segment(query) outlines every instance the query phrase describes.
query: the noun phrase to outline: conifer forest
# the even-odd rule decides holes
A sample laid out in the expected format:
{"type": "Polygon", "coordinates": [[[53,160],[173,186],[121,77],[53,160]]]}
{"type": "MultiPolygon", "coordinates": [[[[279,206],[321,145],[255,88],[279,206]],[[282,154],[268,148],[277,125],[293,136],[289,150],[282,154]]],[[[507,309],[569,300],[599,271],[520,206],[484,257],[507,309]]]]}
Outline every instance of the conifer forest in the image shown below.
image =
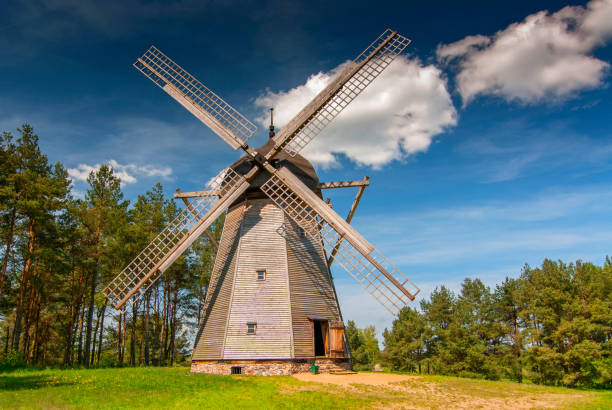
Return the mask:
{"type": "MultiPolygon", "coordinates": [[[[215,255],[214,245],[203,235],[137,302],[120,312],[108,305],[100,290],[180,211],[173,199],[165,197],[160,183],[130,202],[124,198],[119,179],[110,166],[103,165],[89,174],[87,192],[76,196],[66,169],[61,163],[52,164],[40,148],[38,136],[30,125],[25,124],[15,132],[2,132],[0,139],[0,366],[60,366],[64,367],[165,366],[188,362],[215,255]]],[[[508,272],[508,277],[490,288],[477,278],[465,279],[456,293],[441,284],[426,298],[402,310],[390,329],[385,329],[380,345],[373,327],[359,329],[349,320],[346,331],[356,369],[369,369],[378,363],[394,371],[425,373],[575,387],[612,388],[612,260],[602,255],[603,264],[546,260],[538,267],[524,266],[522,272],[508,272]]],[[[210,230],[219,240],[223,221],[219,219],[210,230]]]]}

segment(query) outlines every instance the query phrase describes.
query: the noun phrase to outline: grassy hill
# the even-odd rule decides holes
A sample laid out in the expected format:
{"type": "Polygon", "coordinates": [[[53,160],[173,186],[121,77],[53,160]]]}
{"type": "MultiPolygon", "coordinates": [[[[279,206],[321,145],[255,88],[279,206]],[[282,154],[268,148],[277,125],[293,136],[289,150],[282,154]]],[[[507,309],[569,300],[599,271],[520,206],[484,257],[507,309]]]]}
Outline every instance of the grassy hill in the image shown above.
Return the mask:
{"type": "Polygon", "coordinates": [[[319,408],[323,407],[344,408],[386,407],[493,408],[612,408],[612,392],[584,391],[501,382],[496,382],[436,376],[414,376],[405,381],[384,386],[358,385],[343,386],[303,382],[291,377],[261,377],[192,375],[187,368],[125,368],[121,369],[67,370],[52,369],[38,370],[22,370],[0,373],[0,408],[97,408],[170,407],[189,408],[193,407],[224,408],[319,408]]]}

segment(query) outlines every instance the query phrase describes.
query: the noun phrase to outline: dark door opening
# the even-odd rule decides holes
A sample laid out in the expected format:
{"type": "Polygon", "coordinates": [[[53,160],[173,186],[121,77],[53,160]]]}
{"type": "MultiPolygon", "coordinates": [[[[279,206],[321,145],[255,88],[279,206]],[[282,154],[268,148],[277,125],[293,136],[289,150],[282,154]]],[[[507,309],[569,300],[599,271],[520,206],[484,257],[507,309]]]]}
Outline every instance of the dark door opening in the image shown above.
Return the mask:
{"type": "Polygon", "coordinates": [[[315,356],[327,356],[327,348],[326,344],[327,338],[327,331],[328,325],[327,321],[313,320],[314,346],[314,350],[315,356]]]}

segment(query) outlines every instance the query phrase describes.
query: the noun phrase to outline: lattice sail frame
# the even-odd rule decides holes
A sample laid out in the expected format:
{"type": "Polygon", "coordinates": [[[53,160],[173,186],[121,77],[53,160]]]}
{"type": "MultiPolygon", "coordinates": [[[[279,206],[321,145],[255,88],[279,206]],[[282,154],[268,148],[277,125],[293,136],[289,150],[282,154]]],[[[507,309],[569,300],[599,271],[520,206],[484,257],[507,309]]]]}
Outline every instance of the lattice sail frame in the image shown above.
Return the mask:
{"type": "Polygon", "coordinates": [[[290,134],[295,127],[299,130],[292,136],[288,136],[281,131],[276,139],[290,155],[294,156],[299,152],[317,135],[391,63],[409,44],[410,40],[389,29],[382,34],[354,60],[323,90],[285,127],[290,134]],[[392,36],[390,41],[381,48],[379,47],[392,36]],[[364,65],[355,72],[354,71],[360,64],[364,65]],[[336,91],[339,85],[342,85],[340,89],[336,91]],[[329,99],[330,94],[334,95],[329,99]]]}
{"type": "Polygon", "coordinates": [[[159,50],[152,45],[134,64],[137,69],[161,88],[168,93],[199,119],[216,132],[235,149],[245,144],[248,140],[257,130],[256,126],[221,98],[159,50]],[[205,120],[213,121],[212,124],[205,120]],[[181,100],[181,96],[187,101],[181,100]],[[201,117],[203,113],[206,117],[201,117]]]}
{"type": "MultiPolygon", "coordinates": [[[[340,242],[335,260],[392,314],[396,315],[412,300],[399,288],[373,263],[364,255],[364,251],[358,249],[339,233],[319,214],[276,176],[272,176],[260,189],[313,239],[322,241],[328,255],[340,242]]],[[[366,254],[398,282],[404,289],[408,286],[413,297],[419,293],[420,289],[396,267],[374,248],[366,254]]]]}
{"type": "Polygon", "coordinates": [[[228,167],[220,173],[208,183],[207,188],[216,192],[219,196],[209,196],[196,198],[190,202],[190,206],[184,209],[139,253],[106,287],[102,292],[108,297],[110,302],[114,305],[123,300],[133,289],[137,289],[129,301],[133,303],[153,285],[163,273],[160,266],[168,256],[172,254],[194,231],[197,226],[198,222],[202,220],[219,200],[230,193],[244,178],[228,167]]]}

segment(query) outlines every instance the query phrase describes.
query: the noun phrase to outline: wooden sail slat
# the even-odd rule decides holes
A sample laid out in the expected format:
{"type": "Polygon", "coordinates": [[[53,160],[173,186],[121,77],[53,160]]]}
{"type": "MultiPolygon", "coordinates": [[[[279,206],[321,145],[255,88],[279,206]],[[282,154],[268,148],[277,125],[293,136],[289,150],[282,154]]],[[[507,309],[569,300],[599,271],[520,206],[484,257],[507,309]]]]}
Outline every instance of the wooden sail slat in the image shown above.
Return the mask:
{"type": "Polygon", "coordinates": [[[181,211],[174,220],[167,225],[136,258],[131,261],[103,290],[103,294],[119,309],[130,299],[136,299],[147,290],[161,275],[214,221],[232,202],[248,188],[249,184],[244,178],[231,169],[225,169],[209,185],[210,189],[218,190],[222,193],[219,201],[214,197],[199,198],[191,202],[190,207],[181,211]]]}
{"type": "Polygon", "coordinates": [[[294,156],[317,135],[369,85],[409,44],[410,40],[394,31],[387,29],[353,61],[349,63],[343,71],[307,105],[274,137],[276,149],[269,152],[266,158],[270,159],[281,148],[294,156]]]}
{"type": "Polygon", "coordinates": [[[245,145],[248,140],[256,131],[257,127],[235,109],[154,46],[152,46],[133,64],[136,68],[166,92],[203,123],[216,133],[233,148],[237,149],[245,145]]]}

